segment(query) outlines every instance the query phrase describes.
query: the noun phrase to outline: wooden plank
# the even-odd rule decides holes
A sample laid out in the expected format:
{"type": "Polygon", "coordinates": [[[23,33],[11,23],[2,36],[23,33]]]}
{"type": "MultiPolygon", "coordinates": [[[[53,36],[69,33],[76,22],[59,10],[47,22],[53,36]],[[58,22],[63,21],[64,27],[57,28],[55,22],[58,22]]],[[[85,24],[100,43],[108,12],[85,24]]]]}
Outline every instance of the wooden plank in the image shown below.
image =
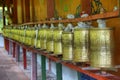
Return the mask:
{"type": "Polygon", "coordinates": [[[81,0],[82,10],[83,11],[84,11],[90,15],[91,13],[91,5],[90,4],[91,0],[81,0]]]}
{"type": "Polygon", "coordinates": [[[54,13],[55,7],[54,9],[55,5],[53,4],[55,4],[54,0],[47,0],[47,18],[49,19],[54,17],[54,13]]]}
{"type": "Polygon", "coordinates": [[[30,0],[25,0],[25,15],[26,21],[24,22],[30,22],[30,0]]]}
{"type": "Polygon", "coordinates": [[[12,10],[13,14],[12,17],[13,15],[13,24],[17,24],[18,23],[17,16],[17,0],[13,0],[13,12],[12,10]]]}

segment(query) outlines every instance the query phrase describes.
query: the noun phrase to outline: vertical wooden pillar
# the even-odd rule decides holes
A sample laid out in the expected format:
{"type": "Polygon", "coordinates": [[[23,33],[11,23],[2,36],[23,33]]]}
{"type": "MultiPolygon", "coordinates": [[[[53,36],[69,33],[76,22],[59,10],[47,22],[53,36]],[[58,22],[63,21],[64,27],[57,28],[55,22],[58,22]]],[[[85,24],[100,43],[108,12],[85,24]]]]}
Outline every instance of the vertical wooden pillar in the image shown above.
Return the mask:
{"type": "Polygon", "coordinates": [[[12,53],[12,47],[13,49],[12,43],[13,42],[9,41],[9,49],[8,54],[11,55],[12,53]]]}
{"type": "Polygon", "coordinates": [[[16,43],[13,42],[13,58],[15,58],[15,51],[16,43]]]}
{"type": "Polygon", "coordinates": [[[10,12],[10,3],[11,5],[10,0],[4,0],[6,1],[7,11],[10,12]]]}
{"type": "Polygon", "coordinates": [[[23,65],[24,69],[27,69],[27,61],[26,50],[27,49],[23,48],[23,65]]]}
{"type": "Polygon", "coordinates": [[[30,0],[22,0],[22,5],[23,11],[22,9],[23,14],[22,12],[23,16],[23,23],[29,22],[30,20],[30,0]]]}
{"type": "Polygon", "coordinates": [[[91,3],[90,5],[91,1],[92,0],[81,0],[82,6],[82,11],[84,11],[89,14],[91,14],[91,3]]]}
{"type": "Polygon", "coordinates": [[[5,15],[4,17],[5,8],[5,4],[4,2],[2,6],[3,18],[3,26],[7,25],[6,24],[5,15]]]}
{"type": "Polygon", "coordinates": [[[12,13],[13,11],[12,17],[13,15],[13,24],[17,24],[18,23],[17,14],[17,0],[13,0],[13,10],[12,13]]]}
{"type": "Polygon", "coordinates": [[[60,63],[56,63],[56,68],[57,80],[62,80],[62,64],[60,63]]]}
{"type": "Polygon", "coordinates": [[[42,80],[46,80],[46,57],[42,55],[41,56],[41,63],[42,75],[42,80]]]}
{"type": "Polygon", "coordinates": [[[4,45],[5,49],[9,52],[9,40],[8,40],[4,38],[4,45]]]}
{"type": "Polygon", "coordinates": [[[31,21],[34,22],[35,20],[35,7],[34,2],[35,1],[31,0],[31,4],[32,10],[31,8],[30,14],[32,14],[31,17],[32,18],[31,21]]]}
{"type": "Polygon", "coordinates": [[[54,17],[55,4],[54,0],[47,0],[47,18],[49,19],[53,17],[54,17]]]}
{"type": "Polygon", "coordinates": [[[32,73],[31,79],[33,80],[37,80],[37,54],[36,53],[32,53],[32,61],[31,59],[32,65],[32,70],[31,75],[32,73]]]}
{"type": "Polygon", "coordinates": [[[29,22],[30,20],[30,0],[25,0],[25,12],[26,16],[25,14],[26,21],[24,22],[29,22]]]}
{"type": "Polygon", "coordinates": [[[16,59],[16,62],[20,62],[20,46],[16,44],[15,51],[16,57],[15,55],[16,59]]]}

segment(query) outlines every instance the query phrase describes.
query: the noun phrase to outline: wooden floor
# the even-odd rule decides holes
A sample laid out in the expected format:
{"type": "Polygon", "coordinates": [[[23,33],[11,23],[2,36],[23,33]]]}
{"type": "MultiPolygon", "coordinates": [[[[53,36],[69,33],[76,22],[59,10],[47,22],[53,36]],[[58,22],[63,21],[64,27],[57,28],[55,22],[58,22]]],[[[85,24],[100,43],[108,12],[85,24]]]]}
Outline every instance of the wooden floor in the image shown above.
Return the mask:
{"type": "Polygon", "coordinates": [[[10,54],[9,56],[6,51],[5,52],[4,48],[0,48],[0,80],[29,80],[27,76],[25,74],[15,62],[11,56],[10,58],[10,54]]]}

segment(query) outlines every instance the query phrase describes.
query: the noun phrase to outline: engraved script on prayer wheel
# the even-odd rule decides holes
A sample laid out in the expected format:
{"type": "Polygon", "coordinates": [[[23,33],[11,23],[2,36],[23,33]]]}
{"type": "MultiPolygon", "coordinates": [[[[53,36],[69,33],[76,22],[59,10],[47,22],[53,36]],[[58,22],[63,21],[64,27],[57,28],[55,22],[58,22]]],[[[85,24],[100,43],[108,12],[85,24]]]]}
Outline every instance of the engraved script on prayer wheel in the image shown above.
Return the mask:
{"type": "Polygon", "coordinates": [[[67,60],[72,60],[73,58],[73,33],[71,32],[63,32],[62,35],[62,46],[63,60],[69,61],[67,60]]]}
{"type": "Polygon", "coordinates": [[[97,28],[93,28],[91,29],[90,30],[90,62],[92,67],[107,68],[109,68],[113,66],[112,63],[112,56],[114,49],[114,42],[113,33],[113,29],[111,28],[100,28],[102,29],[97,28]]]}
{"type": "Polygon", "coordinates": [[[89,61],[88,54],[89,40],[88,38],[89,34],[89,30],[85,28],[80,28],[82,29],[75,29],[74,32],[74,46],[73,59],[74,62],[88,62],[89,61]]]}
{"type": "Polygon", "coordinates": [[[53,41],[54,43],[53,38],[53,29],[48,29],[47,32],[47,42],[46,47],[48,52],[53,52],[54,50],[53,41]]]}
{"type": "Polygon", "coordinates": [[[56,29],[55,31],[54,29],[54,36],[53,34],[54,44],[54,54],[57,55],[61,55],[62,53],[62,31],[64,30],[60,29],[56,29]]]}
{"type": "Polygon", "coordinates": [[[40,33],[40,39],[41,49],[45,50],[46,48],[46,31],[47,33],[46,29],[41,29],[41,33],[40,31],[41,35],[40,33]]]}
{"type": "Polygon", "coordinates": [[[40,36],[41,32],[40,34],[41,29],[38,30],[38,31],[36,44],[36,48],[41,48],[40,45],[41,47],[40,42],[40,36]]]}

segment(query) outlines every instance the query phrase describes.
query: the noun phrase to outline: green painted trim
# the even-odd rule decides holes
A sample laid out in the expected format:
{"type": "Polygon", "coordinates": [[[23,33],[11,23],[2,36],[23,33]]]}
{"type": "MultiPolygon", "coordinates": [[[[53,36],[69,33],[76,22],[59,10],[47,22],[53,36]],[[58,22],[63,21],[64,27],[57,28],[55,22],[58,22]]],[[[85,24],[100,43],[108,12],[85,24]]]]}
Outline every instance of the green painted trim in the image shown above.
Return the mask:
{"type": "Polygon", "coordinates": [[[82,80],[81,75],[81,73],[79,72],[77,72],[78,80],[82,80]]]}
{"type": "Polygon", "coordinates": [[[42,80],[46,80],[46,57],[41,55],[41,64],[42,76],[42,80]]]}
{"type": "Polygon", "coordinates": [[[57,73],[56,77],[57,75],[57,80],[62,80],[62,64],[60,63],[56,63],[56,75],[57,73]]]}

